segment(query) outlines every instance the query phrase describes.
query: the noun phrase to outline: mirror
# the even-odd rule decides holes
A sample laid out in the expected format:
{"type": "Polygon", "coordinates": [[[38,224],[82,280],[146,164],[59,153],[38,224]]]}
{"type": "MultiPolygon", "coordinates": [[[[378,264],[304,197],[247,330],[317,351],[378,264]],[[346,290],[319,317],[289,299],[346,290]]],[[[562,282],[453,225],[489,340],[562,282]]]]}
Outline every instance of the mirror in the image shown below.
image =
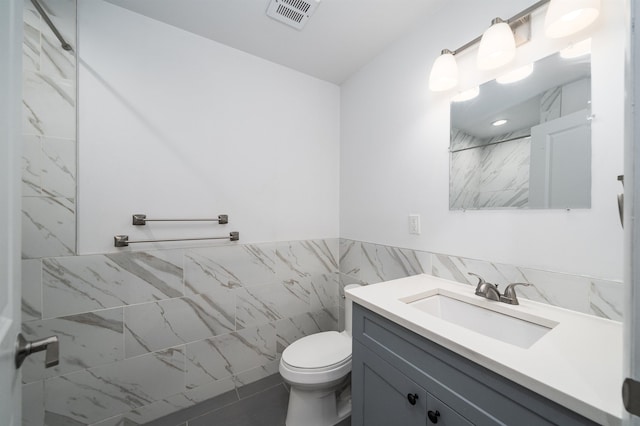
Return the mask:
{"type": "Polygon", "coordinates": [[[591,87],[590,54],[574,58],[565,58],[557,53],[533,63],[533,73],[524,79],[513,83],[500,84],[495,79],[480,86],[480,94],[472,100],[451,103],[450,176],[450,209],[571,208],[590,208],[591,204],[591,87]],[[501,126],[499,120],[507,120],[501,126]]]}

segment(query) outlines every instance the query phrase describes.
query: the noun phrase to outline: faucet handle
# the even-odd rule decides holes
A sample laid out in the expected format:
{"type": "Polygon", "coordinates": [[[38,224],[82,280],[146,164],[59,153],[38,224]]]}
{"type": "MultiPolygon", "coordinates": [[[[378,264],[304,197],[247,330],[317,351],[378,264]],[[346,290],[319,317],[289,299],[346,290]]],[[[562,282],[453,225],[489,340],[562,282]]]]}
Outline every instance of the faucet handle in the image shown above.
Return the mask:
{"type": "Polygon", "coordinates": [[[479,279],[478,286],[485,284],[487,284],[486,283],[485,279],[481,277],[481,276],[477,274],[472,272],[468,272],[468,275],[474,276],[478,278],[479,279]]]}
{"type": "Polygon", "coordinates": [[[519,303],[515,289],[515,287],[520,285],[523,286],[530,286],[530,283],[512,283],[507,286],[504,292],[504,295],[500,297],[500,301],[509,304],[515,305],[519,305],[519,303]]]}

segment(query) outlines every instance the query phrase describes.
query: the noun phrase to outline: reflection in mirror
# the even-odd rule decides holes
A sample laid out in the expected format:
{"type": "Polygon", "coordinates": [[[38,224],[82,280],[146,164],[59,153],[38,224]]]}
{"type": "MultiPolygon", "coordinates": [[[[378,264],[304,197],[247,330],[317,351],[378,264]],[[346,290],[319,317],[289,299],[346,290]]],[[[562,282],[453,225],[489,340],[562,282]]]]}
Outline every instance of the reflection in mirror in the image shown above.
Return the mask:
{"type": "Polygon", "coordinates": [[[558,53],[542,59],[533,64],[533,72],[525,79],[507,84],[501,84],[494,80],[481,85],[479,97],[462,102],[452,102],[451,107],[450,178],[450,209],[551,208],[591,208],[591,148],[590,109],[591,97],[590,54],[566,59],[558,53]]]}

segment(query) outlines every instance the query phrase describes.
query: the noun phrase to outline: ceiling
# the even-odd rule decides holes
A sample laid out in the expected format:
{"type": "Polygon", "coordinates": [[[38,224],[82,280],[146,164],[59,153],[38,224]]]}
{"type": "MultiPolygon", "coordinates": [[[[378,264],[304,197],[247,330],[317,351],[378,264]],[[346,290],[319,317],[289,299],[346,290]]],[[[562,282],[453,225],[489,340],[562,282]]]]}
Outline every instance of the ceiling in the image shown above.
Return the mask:
{"type": "Polygon", "coordinates": [[[299,31],[268,17],[265,12],[271,0],[106,0],[111,3],[160,21],[329,82],[340,84],[372,59],[391,43],[410,31],[445,4],[447,0],[322,0],[304,28],[299,31]]]}

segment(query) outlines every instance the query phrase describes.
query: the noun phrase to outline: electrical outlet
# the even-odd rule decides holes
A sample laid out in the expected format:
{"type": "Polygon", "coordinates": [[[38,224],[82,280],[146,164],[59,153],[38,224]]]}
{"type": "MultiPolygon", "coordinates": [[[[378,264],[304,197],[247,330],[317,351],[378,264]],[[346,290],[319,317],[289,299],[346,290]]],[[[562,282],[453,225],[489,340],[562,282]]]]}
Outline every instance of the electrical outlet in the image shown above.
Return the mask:
{"type": "Polygon", "coordinates": [[[420,226],[420,215],[416,214],[410,214],[408,217],[409,229],[409,233],[418,235],[421,233],[420,226]]]}

